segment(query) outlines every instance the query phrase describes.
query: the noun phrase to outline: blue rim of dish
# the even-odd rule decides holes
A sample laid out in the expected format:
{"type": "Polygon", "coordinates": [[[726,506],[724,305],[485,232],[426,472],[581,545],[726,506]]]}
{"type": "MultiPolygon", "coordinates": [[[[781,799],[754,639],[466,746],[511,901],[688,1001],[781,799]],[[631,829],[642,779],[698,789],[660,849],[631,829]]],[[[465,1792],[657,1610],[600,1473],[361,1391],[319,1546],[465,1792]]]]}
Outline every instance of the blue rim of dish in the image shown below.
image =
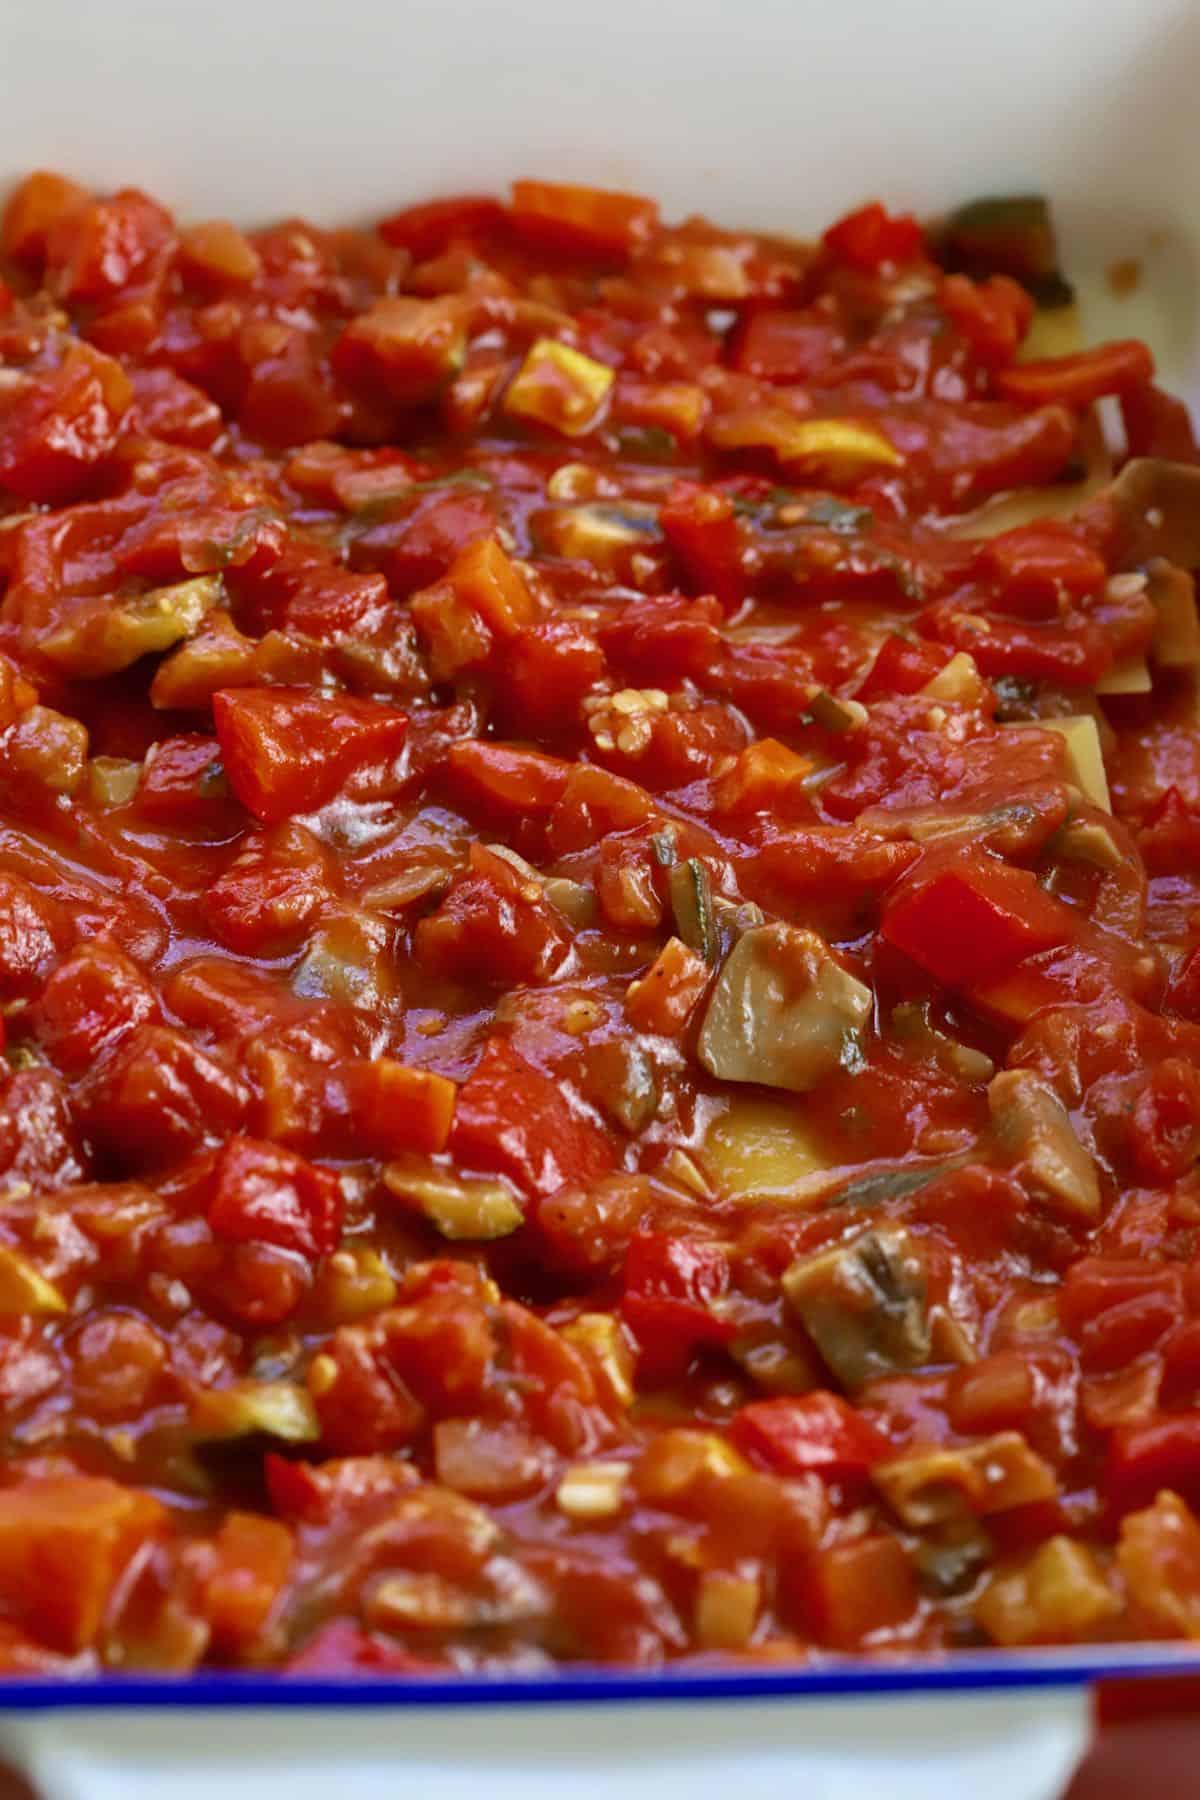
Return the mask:
{"type": "Polygon", "coordinates": [[[435,1678],[314,1678],[284,1675],[205,1673],[170,1678],[114,1675],[49,1680],[9,1676],[0,1681],[0,1712],[64,1709],[262,1707],[380,1708],[579,1705],[712,1701],[809,1700],[1079,1687],[1100,1680],[1200,1675],[1200,1655],[1191,1647],[1146,1646],[1104,1647],[1091,1653],[979,1653],[929,1661],[874,1663],[849,1659],[808,1668],[763,1670],[619,1671],[592,1669],[555,1675],[435,1678]]]}

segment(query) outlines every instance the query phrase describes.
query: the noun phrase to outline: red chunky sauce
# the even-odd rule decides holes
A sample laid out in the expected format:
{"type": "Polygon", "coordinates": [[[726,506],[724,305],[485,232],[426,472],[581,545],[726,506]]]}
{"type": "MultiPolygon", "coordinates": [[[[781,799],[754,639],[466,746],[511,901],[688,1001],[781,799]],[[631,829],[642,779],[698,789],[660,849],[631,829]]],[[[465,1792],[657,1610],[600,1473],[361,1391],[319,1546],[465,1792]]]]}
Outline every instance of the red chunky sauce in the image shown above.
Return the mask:
{"type": "Polygon", "coordinates": [[[0,1657],[11,1671],[261,1665],[315,1673],[521,1667],[1200,1635],[1200,743],[1194,696],[1200,469],[1189,425],[1137,341],[1045,353],[1068,313],[1043,215],[1031,202],[984,203],[936,234],[870,205],[806,245],[661,220],[650,200],[541,184],[406,209],[370,231],[182,225],[138,190],[99,198],[40,173],[9,201],[0,287],[0,973],[7,1060],[0,1096],[0,1657]]]}

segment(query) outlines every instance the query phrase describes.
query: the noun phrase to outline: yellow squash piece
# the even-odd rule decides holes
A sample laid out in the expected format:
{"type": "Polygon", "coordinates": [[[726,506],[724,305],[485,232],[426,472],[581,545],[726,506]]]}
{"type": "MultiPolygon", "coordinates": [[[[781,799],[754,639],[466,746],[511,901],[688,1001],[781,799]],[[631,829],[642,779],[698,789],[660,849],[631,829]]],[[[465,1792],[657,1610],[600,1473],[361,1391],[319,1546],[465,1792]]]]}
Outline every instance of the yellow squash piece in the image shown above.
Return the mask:
{"type": "Polygon", "coordinates": [[[568,436],[582,435],[593,426],[613,386],[614,374],[610,368],[574,349],[549,338],[535,340],[507,391],[503,405],[508,415],[543,425],[568,436]]]}
{"type": "Polygon", "coordinates": [[[414,1160],[392,1162],[383,1171],[383,1181],[392,1194],[430,1222],[443,1236],[451,1240],[492,1240],[512,1234],[523,1223],[523,1213],[510,1188],[502,1181],[458,1177],[451,1171],[414,1160]]]}
{"type": "Polygon", "coordinates": [[[220,575],[207,575],[117,601],[106,599],[97,607],[88,607],[42,643],[40,649],[69,674],[85,678],[96,678],[118,673],[146,655],[160,653],[193,636],[207,613],[223,604],[224,590],[220,575]]]}
{"type": "Polygon", "coordinates": [[[705,1161],[726,1196],[749,1203],[765,1199],[794,1201],[807,1192],[819,1193],[828,1186],[830,1170],[803,1115],[802,1102],[756,1099],[732,1099],[727,1110],[711,1124],[704,1146],[705,1161]]]}

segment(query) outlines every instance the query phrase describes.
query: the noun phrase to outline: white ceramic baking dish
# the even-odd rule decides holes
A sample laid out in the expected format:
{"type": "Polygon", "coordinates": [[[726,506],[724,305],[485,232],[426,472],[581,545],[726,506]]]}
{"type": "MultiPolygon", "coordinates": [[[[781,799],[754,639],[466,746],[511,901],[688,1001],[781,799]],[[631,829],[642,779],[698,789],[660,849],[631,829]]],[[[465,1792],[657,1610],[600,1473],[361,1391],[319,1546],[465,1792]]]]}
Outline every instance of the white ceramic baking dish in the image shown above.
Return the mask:
{"type": "MultiPolygon", "coordinates": [[[[670,211],[802,233],[869,195],[926,211],[984,192],[1038,189],[1051,194],[1092,334],[1146,335],[1171,386],[1200,397],[1197,293],[1200,9],[1192,0],[903,0],[526,0],[502,7],[483,0],[176,0],[0,0],[0,183],[41,164],[104,186],[134,180],[189,215],[364,217],[429,193],[499,187],[516,174],[536,174],[653,191],[670,211]],[[1132,299],[1115,299],[1102,277],[1115,258],[1139,258],[1145,277],[1132,299]]],[[[130,1687],[0,1687],[0,1749],[28,1768],[46,1800],[191,1800],[217,1792],[273,1800],[381,1799],[404,1791],[420,1800],[707,1800],[733,1791],[810,1800],[1055,1799],[1087,1739],[1088,1682],[1099,1673],[1179,1665],[1172,1653],[963,1659],[936,1667],[841,1667],[796,1676],[620,1677],[394,1690],[221,1679],[130,1687]]]]}

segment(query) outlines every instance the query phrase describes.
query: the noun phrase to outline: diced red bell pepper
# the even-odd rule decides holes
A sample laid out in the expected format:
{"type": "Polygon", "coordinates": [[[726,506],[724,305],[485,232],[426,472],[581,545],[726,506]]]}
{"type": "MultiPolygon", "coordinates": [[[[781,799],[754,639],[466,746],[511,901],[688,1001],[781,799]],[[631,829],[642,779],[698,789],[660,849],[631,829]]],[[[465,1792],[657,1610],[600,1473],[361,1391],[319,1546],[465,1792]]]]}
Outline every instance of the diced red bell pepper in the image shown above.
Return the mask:
{"type": "Polygon", "coordinates": [[[607,668],[604,655],[594,637],[580,623],[569,619],[551,619],[528,626],[504,648],[496,701],[508,729],[543,738],[569,731],[577,723],[583,698],[601,681],[607,668]]]}
{"type": "Polygon", "coordinates": [[[1175,972],[1168,987],[1164,1002],[1165,1007],[1194,1022],[1200,1023],[1200,945],[1189,952],[1175,972]]]}
{"type": "Polygon", "coordinates": [[[553,854],[561,855],[590,846],[611,833],[628,830],[658,817],[654,801],[643,787],[595,765],[577,763],[571,769],[563,795],[550,817],[549,838],[553,854]]]}
{"type": "Polygon", "coordinates": [[[352,1674],[415,1675],[437,1673],[439,1664],[413,1655],[387,1639],[370,1635],[349,1620],[334,1620],[322,1628],[289,1659],[284,1672],[292,1676],[320,1680],[352,1674]]]}
{"type": "Polygon", "coordinates": [[[446,576],[461,603],[476,613],[496,639],[515,637],[532,621],[536,611],[536,601],[522,574],[494,536],[467,545],[457,554],[446,576]]]}
{"type": "Polygon", "coordinates": [[[1138,847],[1151,875],[1177,875],[1189,873],[1200,863],[1200,809],[1188,805],[1178,787],[1170,786],[1138,835],[1138,847]]]}
{"type": "Polygon", "coordinates": [[[823,243],[833,255],[866,273],[877,273],[889,265],[911,261],[922,251],[924,241],[921,226],[911,215],[891,215],[879,202],[871,202],[837,222],[823,234],[823,243]]]}
{"type": "Polygon", "coordinates": [[[136,1028],[114,1054],[92,1092],[87,1116],[89,1130],[111,1153],[133,1167],[158,1164],[186,1154],[201,1144],[238,1128],[250,1102],[244,1082],[222,1062],[204,1052],[184,1033],[149,1022],[136,1028]]]}
{"type": "Polygon", "coordinates": [[[885,903],[880,934],[939,981],[955,988],[1001,978],[1033,953],[1069,941],[1074,929],[1070,910],[1044,892],[1031,874],[977,852],[942,862],[932,874],[917,873],[902,884],[885,903]]]}
{"type": "Polygon", "coordinates": [[[1008,399],[1035,406],[1057,403],[1081,409],[1110,394],[1124,395],[1150,382],[1155,371],[1151,351],[1139,340],[1121,340],[1065,356],[1015,364],[996,373],[993,384],[997,393],[1008,399]]]}
{"type": "Polygon", "coordinates": [[[345,1199],[339,1180],[330,1170],[317,1167],[283,1147],[247,1137],[234,1137],[223,1148],[215,1173],[215,1191],[207,1215],[214,1234],[234,1241],[271,1243],[313,1259],[330,1253],[338,1246],[345,1199]]]}
{"type": "Polygon", "coordinates": [[[319,843],[300,826],[284,826],[267,833],[252,833],[242,840],[242,850],[204,894],[204,907],[214,933],[223,944],[244,954],[275,954],[296,947],[328,898],[327,872],[319,843]]]}
{"type": "Polygon", "coordinates": [[[420,921],[415,934],[415,950],[424,967],[452,979],[503,987],[544,983],[553,978],[570,956],[572,941],[561,914],[542,897],[535,884],[525,883],[519,888],[501,872],[479,870],[457,876],[433,913],[420,921]]]}
{"type": "Polygon", "coordinates": [[[512,220],[520,233],[530,240],[557,249],[599,256],[623,256],[648,242],[658,227],[658,208],[652,200],[640,196],[580,186],[524,180],[514,182],[511,209],[512,220]]]}
{"type": "Polygon", "coordinates": [[[1178,1180],[1193,1166],[1200,1151],[1200,1072],[1181,1057],[1169,1057],[1159,1062],[1149,1074],[1135,1102],[1130,1127],[1130,1146],[1137,1175],[1150,1186],[1178,1180]]]}
{"type": "Polygon", "coordinates": [[[407,715],[379,703],[345,697],[322,697],[300,689],[274,688],[245,688],[219,691],[213,698],[214,717],[225,769],[235,794],[254,816],[267,823],[319,808],[337,794],[351,774],[371,764],[383,764],[399,755],[407,733],[407,715]]]}
{"type": "Polygon", "coordinates": [[[508,1175],[527,1192],[546,1195],[569,1182],[589,1184],[610,1171],[615,1159],[608,1137],[595,1125],[572,1108],[561,1086],[525,1061],[504,1038],[491,1038],[471,1076],[460,1089],[449,1147],[456,1159],[467,1166],[508,1175]]]}
{"type": "Polygon", "coordinates": [[[471,239],[493,230],[503,217],[503,207],[495,197],[480,195],[460,195],[418,204],[401,210],[381,220],[377,229],[387,243],[409,251],[416,261],[424,261],[438,255],[452,243],[461,239],[471,239]]]}
{"type": "Polygon", "coordinates": [[[744,589],[740,536],[735,508],[729,496],[690,482],[676,482],[659,514],[660,526],[677,559],[692,593],[713,595],[729,611],[741,600],[744,589]]]}
{"type": "Polygon", "coordinates": [[[639,683],[672,686],[681,678],[702,679],[720,659],[722,646],[719,628],[723,611],[715,597],[656,596],[647,600],[629,600],[599,631],[599,642],[611,662],[631,679],[639,683]]]}
{"type": "Polygon", "coordinates": [[[897,1538],[880,1532],[839,1544],[797,1561],[796,1569],[785,1573],[784,1594],[797,1597],[797,1609],[807,1629],[821,1642],[845,1653],[862,1649],[876,1632],[893,1631],[911,1617],[919,1605],[919,1594],[908,1554],[897,1538]]]}
{"type": "Polygon", "coordinates": [[[1152,1503],[1159,1490],[1168,1489],[1177,1493],[1191,1506],[1200,1505],[1200,1411],[1194,1410],[1176,1415],[1166,1415],[1141,1423],[1118,1426],[1111,1439],[1104,1479],[1104,1492],[1114,1513],[1119,1516],[1152,1503]]]}
{"type": "Polygon", "coordinates": [[[892,1445],[874,1425],[843,1397],[821,1390],[799,1396],[782,1396],[749,1404],[737,1412],[729,1431],[734,1443],[748,1456],[776,1472],[788,1475],[814,1473],[829,1481],[861,1483],[875,1463],[891,1454],[892,1445]]]}
{"type": "Polygon", "coordinates": [[[1064,1329],[1077,1337],[1095,1320],[1111,1310],[1151,1295],[1166,1295],[1177,1311],[1182,1306],[1182,1272],[1177,1266],[1110,1257],[1088,1256],[1073,1263],[1064,1276],[1057,1300],[1058,1314],[1064,1329]]]}
{"type": "Polygon", "coordinates": [[[1152,457],[1187,463],[1200,462],[1200,451],[1188,409],[1184,402],[1151,383],[1135,387],[1120,396],[1121,416],[1130,457],[1152,457]]]}
{"type": "Polygon", "coordinates": [[[449,487],[421,493],[400,518],[386,520],[357,536],[352,555],[355,567],[377,568],[383,573],[393,594],[404,596],[443,577],[462,547],[491,534],[496,523],[494,503],[489,493],[472,488],[449,487]]]}
{"type": "Polygon", "coordinates": [[[146,435],[174,444],[196,449],[209,449],[225,427],[222,414],[216,403],[200,389],[168,369],[136,369],[131,376],[137,428],[146,435]]]}

